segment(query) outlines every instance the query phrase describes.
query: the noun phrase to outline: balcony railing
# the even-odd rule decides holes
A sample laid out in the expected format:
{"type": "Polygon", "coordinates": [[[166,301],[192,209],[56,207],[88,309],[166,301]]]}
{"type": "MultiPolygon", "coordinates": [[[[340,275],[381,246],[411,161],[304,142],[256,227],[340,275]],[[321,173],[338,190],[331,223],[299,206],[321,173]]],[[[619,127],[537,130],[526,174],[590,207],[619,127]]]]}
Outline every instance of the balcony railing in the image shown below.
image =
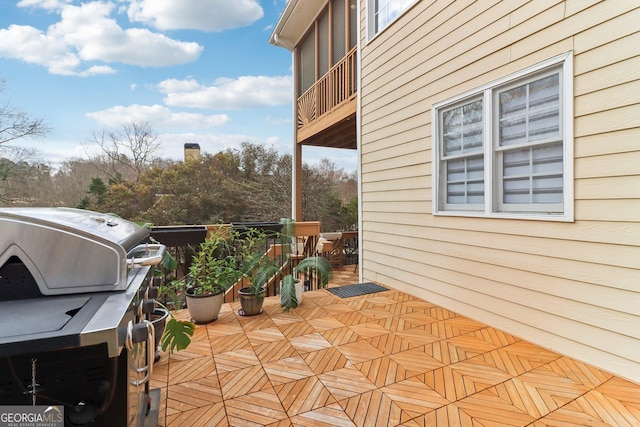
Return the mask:
{"type": "Polygon", "coordinates": [[[340,62],[336,64],[298,99],[297,104],[297,130],[320,118],[334,109],[343,103],[353,99],[355,96],[357,88],[356,81],[356,55],[357,49],[353,48],[340,62]]]}

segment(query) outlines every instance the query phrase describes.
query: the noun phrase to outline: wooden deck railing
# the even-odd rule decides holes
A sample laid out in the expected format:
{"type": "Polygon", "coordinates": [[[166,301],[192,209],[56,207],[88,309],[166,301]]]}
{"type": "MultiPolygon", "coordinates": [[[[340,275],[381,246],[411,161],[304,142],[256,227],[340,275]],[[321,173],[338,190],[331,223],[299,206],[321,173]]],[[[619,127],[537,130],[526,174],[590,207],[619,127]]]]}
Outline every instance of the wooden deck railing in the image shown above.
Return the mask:
{"type": "MultiPolygon", "coordinates": [[[[208,236],[214,233],[226,237],[231,237],[232,224],[221,225],[180,227],[154,227],[151,233],[152,237],[167,245],[168,249],[178,261],[178,270],[169,272],[164,271],[163,283],[167,284],[176,279],[182,278],[188,271],[192,256],[200,243],[208,236]]],[[[290,273],[292,267],[301,259],[317,254],[317,245],[320,235],[320,222],[314,221],[296,223],[296,245],[283,249],[281,239],[276,233],[265,242],[265,253],[272,258],[279,261],[280,273],[272,278],[267,287],[268,296],[277,295],[279,288],[279,283],[282,277],[290,273]]],[[[333,250],[319,254],[330,259],[335,266],[357,263],[357,257],[353,258],[354,246],[357,254],[357,231],[342,233],[343,237],[333,250]]],[[[235,301],[238,297],[237,291],[245,285],[240,281],[226,291],[225,302],[235,301]]],[[[308,290],[314,290],[319,286],[313,279],[308,284],[308,290]]],[[[179,302],[175,305],[181,306],[183,302],[179,302]]]]}
{"type": "Polygon", "coordinates": [[[297,99],[297,130],[307,125],[333,110],[341,104],[352,99],[355,95],[357,90],[356,79],[356,55],[357,49],[353,48],[341,61],[336,64],[323,76],[301,96],[297,99]]]}

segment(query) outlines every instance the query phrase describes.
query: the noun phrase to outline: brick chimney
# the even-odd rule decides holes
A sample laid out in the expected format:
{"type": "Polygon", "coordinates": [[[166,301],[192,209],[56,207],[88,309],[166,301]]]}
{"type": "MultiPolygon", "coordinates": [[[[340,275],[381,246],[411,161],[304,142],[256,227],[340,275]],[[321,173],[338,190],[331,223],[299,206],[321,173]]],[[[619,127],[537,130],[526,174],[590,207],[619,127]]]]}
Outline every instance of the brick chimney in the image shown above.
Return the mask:
{"type": "Polygon", "coordinates": [[[185,162],[189,160],[199,160],[200,156],[200,148],[199,144],[195,143],[185,143],[184,146],[184,160],[185,162]]]}

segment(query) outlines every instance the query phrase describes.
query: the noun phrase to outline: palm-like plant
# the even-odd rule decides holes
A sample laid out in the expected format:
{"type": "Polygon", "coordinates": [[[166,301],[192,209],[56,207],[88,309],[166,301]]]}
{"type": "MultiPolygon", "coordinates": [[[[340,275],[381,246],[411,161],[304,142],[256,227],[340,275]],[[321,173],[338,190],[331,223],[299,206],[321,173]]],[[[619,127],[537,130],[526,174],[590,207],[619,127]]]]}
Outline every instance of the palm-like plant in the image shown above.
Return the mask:
{"type": "Polygon", "coordinates": [[[298,279],[296,279],[297,273],[313,274],[316,276],[322,288],[326,287],[332,275],[332,268],[331,264],[326,258],[318,256],[312,256],[304,259],[293,269],[293,273],[284,277],[282,280],[280,293],[281,305],[285,311],[296,308],[301,301],[297,301],[295,284],[298,279]]]}
{"type": "MultiPolygon", "coordinates": [[[[295,285],[298,280],[296,277],[301,273],[308,274],[314,274],[319,282],[322,288],[326,287],[332,276],[332,268],[331,264],[326,258],[319,256],[313,256],[302,259],[289,275],[283,277],[280,292],[281,306],[287,311],[297,307],[301,301],[297,301],[295,285]]],[[[289,255],[294,244],[296,244],[295,223],[292,219],[285,218],[281,220],[282,225],[281,236],[283,251],[284,256],[289,255]]]]}

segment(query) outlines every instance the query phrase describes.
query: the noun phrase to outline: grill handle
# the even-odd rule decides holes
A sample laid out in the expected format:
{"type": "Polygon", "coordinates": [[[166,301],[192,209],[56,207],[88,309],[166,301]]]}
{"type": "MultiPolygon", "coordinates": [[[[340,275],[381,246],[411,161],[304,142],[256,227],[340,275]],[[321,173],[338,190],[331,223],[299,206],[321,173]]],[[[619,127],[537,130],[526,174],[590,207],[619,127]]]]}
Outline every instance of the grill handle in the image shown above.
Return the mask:
{"type": "Polygon", "coordinates": [[[157,265],[161,263],[167,246],[160,244],[143,244],[135,247],[128,253],[131,257],[126,260],[132,268],[147,266],[157,265]],[[134,255],[141,252],[144,256],[137,258],[134,255]]]}
{"type": "Polygon", "coordinates": [[[146,342],[146,365],[140,368],[135,368],[136,373],[144,374],[144,377],[138,380],[130,380],[130,383],[135,386],[139,386],[145,384],[149,379],[152,373],[155,355],[154,347],[155,343],[155,329],[150,321],[146,320],[142,320],[142,322],[134,326],[132,321],[129,322],[127,330],[127,336],[125,342],[126,350],[133,351],[136,343],[140,343],[141,344],[146,342]],[[146,329],[146,333],[142,332],[146,329]]]}

